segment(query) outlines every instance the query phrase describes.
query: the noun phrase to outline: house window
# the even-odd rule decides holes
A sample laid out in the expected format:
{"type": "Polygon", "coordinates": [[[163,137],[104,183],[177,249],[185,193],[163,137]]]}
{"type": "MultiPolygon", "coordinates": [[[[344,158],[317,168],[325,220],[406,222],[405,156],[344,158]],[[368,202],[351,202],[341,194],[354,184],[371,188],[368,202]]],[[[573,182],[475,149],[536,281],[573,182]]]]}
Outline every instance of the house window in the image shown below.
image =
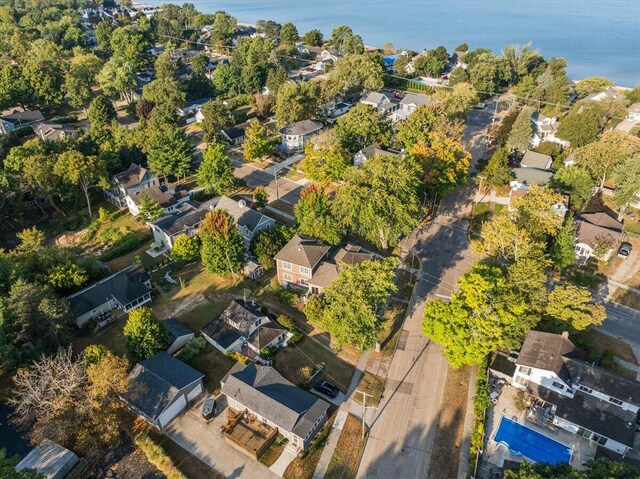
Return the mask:
{"type": "Polygon", "coordinates": [[[293,280],[293,279],[292,275],[286,273],[282,275],[285,281],[292,282],[293,280]]]}
{"type": "Polygon", "coordinates": [[[304,279],[300,279],[300,284],[304,286],[308,286],[308,281],[304,279]]]}
{"type": "Polygon", "coordinates": [[[311,275],[311,271],[309,268],[300,266],[300,273],[306,276],[310,276],[311,275]]]}
{"type": "Polygon", "coordinates": [[[292,268],[292,264],[289,262],[283,261],[282,264],[283,269],[291,270],[292,268]]]}
{"type": "Polygon", "coordinates": [[[578,435],[585,438],[590,438],[592,434],[592,431],[589,430],[582,427],[579,427],[577,432],[575,433],[578,435]]]}
{"type": "Polygon", "coordinates": [[[552,383],[555,388],[562,390],[564,390],[564,385],[558,382],[555,381],[552,383]]]}
{"type": "Polygon", "coordinates": [[[518,384],[525,386],[528,384],[529,380],[520,376],[516,376],[515,378],[515,382],[518,384]]]}
{"type": "Polygon", "coordinates": [[[532,369],[528,367],[522,366],[519,367],[519,372],[527,376],[531,375],[532,369]]]}
{"type": "Polygon", "coordinates": [[[592,438],[591,439],[601,445],[603,445],[607,442],[607,438],[598,434],[596,434],[594,433],[592,438]]]}
{"type": "Polygon", "coordinates": [[[614,397],[609,397],[608,401],[619,406],[623,405],[623,401],[620,400],[614,397]]]}
{"type": "Polygon", "coordinates": [[[589,394],[593,393],[593,391],[592,389],[582,385],[579,385],[579,390],[589,393],[589,394]]]}

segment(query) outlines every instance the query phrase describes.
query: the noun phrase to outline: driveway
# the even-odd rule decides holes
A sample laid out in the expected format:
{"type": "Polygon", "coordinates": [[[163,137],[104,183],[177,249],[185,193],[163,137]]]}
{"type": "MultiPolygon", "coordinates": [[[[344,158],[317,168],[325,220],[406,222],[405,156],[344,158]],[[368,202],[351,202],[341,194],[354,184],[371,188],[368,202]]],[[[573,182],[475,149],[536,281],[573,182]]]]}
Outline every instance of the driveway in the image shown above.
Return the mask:
{"type": "Polygon", "coordinates": [[[277,180],[272,167],[263,170],[259,169],[248,163],[238,163],[234,162],[234,176],[239,179],[246,181],[247,185],[253,188],[257,186],[264,186],[267,192],[272,198],[281,200],[291,205],[295,205],[298,201],[300,197],[300,193],[304,186],[285,177],[281,176],[283,173],[277,173],[277,180]]]}
{"type": "Polygon", "coordinates": [[[217,400],[217,406],[220,412],[218,416],[208,424],[202,417],[200,411],[204,397],[184,414],[174,421],[166,432],[167,436],[193,455],[228,478],[241,479],[253,479],[257,478],[274,479],[280,477],[270,471],[266,466],[235,449],[225,441],[220,432],[220,426],[226,423],[227,415],[227,406],[225,396],[220,396],[217,400]]]}

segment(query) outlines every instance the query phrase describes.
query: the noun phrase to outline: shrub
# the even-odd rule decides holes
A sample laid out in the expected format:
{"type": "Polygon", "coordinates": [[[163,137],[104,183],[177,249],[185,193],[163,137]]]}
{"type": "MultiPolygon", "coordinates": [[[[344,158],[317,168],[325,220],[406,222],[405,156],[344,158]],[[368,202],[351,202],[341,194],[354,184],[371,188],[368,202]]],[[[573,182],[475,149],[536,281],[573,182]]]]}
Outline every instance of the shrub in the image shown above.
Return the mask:
{"type": "MultiPolygon", "coordinates": [[[[471,456],[475,456],[482,450],[484,441],[485,415],[486,409],[491,406],[491,399],[489,395],[489,390],[487,374],[487,361],[485,360],[478,370],[476,386],[476,393],[473,398],[474,412],[474,425],[471,439],[470,452],[471,456]]],[[[473,458],[475,462],[475,457],[470,457],[470,462],[473,458]]]]}
{"type": "Polygon", "coordinates": [[[109,261],[139,248],[144,245],[149,238],[147,235],[142,236],[134,233],[128,233],[116,241],[111,248],[100,256],[100,261],[109,261]]]}
{"type": "Polygon", "coordinates": [[[192,339],[181,349],[177,356],[181,361],[187,362],[200,354],[207,344],[206,340],[201,336],[192,339]]]}
{"type": "Polygon", "coordinates": [[[274,293],[278,299],[288,306],[292,306],[296,296],[295,292],[291,289],[278,285],[274,291],[274,293]]]}
{"type": "Polygon", "coordinates": [[[233,360],[241,363],[245,365],[249,364],[250,360],[246,357],[239,353],[234,351],[231,351],[227,353],[228,357],[233,360]]]}
{"type": "Polygon", "coordinates": [[[600,359],[599,366],[606,369],[611,369],[613,365],[613,357],[614,355],[612,351],[608,349],[607,349],[605,350],[604,350],[600,359]]]}
{"type": "Polygon", "coordinates": [[[178,470],[172,460],[162,447],[157,444],[145,433],[140,433],[135,438],[135,443],[145,454],[150,463],[157,467],[162,473],[166,475],[168,479],[187,479],[187,477],[178,470]]]}
{"type": "Polygon", "coordinates": [[[304,335],[303,334],[292,319],[284,315],[280,315],[276,320],[279,324],[293,335],[288,339],[287,344],[292,345],[300,341],[304,335]]]}
{"type": "Polygon", "coordinates": [[[308,366],[304,366],[299,369],[300,375],[303,379],[302,383],[304,383],[308,382],[311,378],[313,374],[313,368],[312,368],[308,366]]]}
{"type": "Polygon", "coordinates": [[[279,348],[277,347],[266,347],[262,349],[261,349],[259,353],[260,357],[264,359],[269,360],[273,358],[279,350],[279,348]]]}

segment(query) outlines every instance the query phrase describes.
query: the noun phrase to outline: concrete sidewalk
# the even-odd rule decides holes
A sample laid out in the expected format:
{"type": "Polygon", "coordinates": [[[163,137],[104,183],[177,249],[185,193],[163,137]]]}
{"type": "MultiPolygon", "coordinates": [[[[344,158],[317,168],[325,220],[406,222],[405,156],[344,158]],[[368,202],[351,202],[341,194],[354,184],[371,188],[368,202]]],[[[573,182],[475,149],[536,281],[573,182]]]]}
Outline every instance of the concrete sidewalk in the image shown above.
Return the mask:
{"type": "Polygon", "coordinates": [[[274,464],[268,469],[275,474],[280,477],[282,477],[287,468],[293,460],[297,457],[297,453],[291,449],[286,446],[284,450],[280,456],[274,464]]]}

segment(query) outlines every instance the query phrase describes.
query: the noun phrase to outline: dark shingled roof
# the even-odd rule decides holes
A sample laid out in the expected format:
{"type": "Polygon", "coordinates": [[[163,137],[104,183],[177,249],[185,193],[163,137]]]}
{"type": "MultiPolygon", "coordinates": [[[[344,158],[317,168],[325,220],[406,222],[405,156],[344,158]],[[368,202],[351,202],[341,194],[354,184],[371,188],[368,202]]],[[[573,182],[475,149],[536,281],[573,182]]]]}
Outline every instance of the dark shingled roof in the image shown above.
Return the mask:
{"type": "Polygon", "coordinates": [[[193,331],[183,323],[174,318],[166,318],[163,322],[171,339],[171,341],[175,341],[177,338],[188,335],[193,334],[193,331]]]}
{"type": "Polygon", "coordinates": [[[137,299],[150,292],[150,289],[143,283],[148,279],[148,275],[140,266],[130,266],[72,295],[67,298],[72,311],[76,316],[80,316],[94,309],[105,302],[112,297],[116,299],[123,306],[137,299]]]}
{"type": "Polygon", "coordinates": [[[169,405],[180,391],[187,386],[204,377],[203,374],[165,352],[161,352],[135,365],[129,375],[130,387],[125,399],[130,404],[150,419],[155,420],[169,405]]]}
{"type": "Polygon", "coordinates": [[[534,395],[556,406],[555,415],[566,420],[633,448],[635,433],[635,425],[636,413],[624,410],[618,406],[578,391],[573,398],[568,397],[536,384],[530,383],[529,387],[534,395]]]}
{"type": "Polygon", "coordinates": [[[611,371],[598,367],[593,366],[583,361],[568,358],[564,361],[574,383],[599,391],[636,406],[640,408],[640,382],[628,379],[611,371]]]}
{"type": "Polygon", "coordinates": [[[558,334],[535,331],[530,331],[527,336],[524,342],[517,360],[517,364],[523,366],[532,367],[555,372],[562,378],[566,380],[570,379],[570,374],[565,364],[564,356],[577,357],[578,352],[574,345],[568,338],[558,334]]]}
{"type": "Polygon", "coordinates": [[[295,386],[280,375],[275,369],[265,366],[259,366],[254,363],[244,366],[238,362],[223,380],[222,393],[234,399],[251,410],[269,420],[286,431],[290,431],[300,437],[305,438],[319,418],[328,410],[330,404],[295,386]]]}
{"type": "Polygon", "coordinates": [[[201,331],[205,335],[226,349],[242,337],[242,334],[235,328],[217,316],[217,317],[205,325],[201,331]]]}
{"type": "Polygon", "coordinates": [[[250,122],[246,122],[237,125],[225,128],[222,130],[227,137],[232,141],[245,136],[245,131],[250,122]]]}
{"type": "Polygon", "coordinates": [[[113,177],[114,181],[120,184],[125,189],[133,187],[142,183],[145,178],[149,179],[154,175],[148,170],[136,164],[132,163],[128,170],[122,172],[117,174],[113,177]]]}
{"type": "Polygon", "coordinates": [[[395,150],[381,148],[383,147],[377,143],[374,143],[363,148],[359,151],[366,159],[370,159],[376,156],[403,156],[403,153],[395,150]]]}
{"type": "Polygon", "coordinates": [[[221,314],[217,316],[202,329],[203,333],[225,348],[229,347],[242,336],[248,338],[250,333],[251,327],[259,318],[265,317],[260,305],[252,302],[246,302],[240,299],[234,299],[221,314]]]}
{"type": "Polygon", "coordinates": [[[9,113],[5,114],[0,117],[1,119],[13,124],[19,125],[19,124],[36,122],[37,121],[43,121],[44,117],[40,110],[25,110],[21,108],[15,108],[9,113]]]}
{"type": "Polygon", "coordinates": [[[516,370],[516,363],[509,360],[507,355],[498,351],[494,359],[489,367],[489,369],[509,376],[513,376],[516,370]]]}
{"type": "Polygon", "coordinates": [[[176,202],[176,197],[172,194],[162,189],[158,186],[152,186],[136,192],[129,195],[133,202],[137,205],[141,204],[143,195],[145,195],[152,201],[163,207],[167,207],[176,202]]]}
{"type": "Polygon", "coordinates": [[[279,131],[283,135],[295,136],[306,135],[322,129],[323,125],[321,122],[313,120],[303,120],[286,126],[279,131]]]}
{"type": "Polygon", "coordinates": [[[301,266],[313,269],[327,254],[331,250],[329,246],[323,244],[322,241],[314,238],[298,235],[296,235],[276,254],[275,259],[292,263],[301,266]]]}
{"type": "Polygon", "coordinates": [[[248,339],[249,343],[251,344],[259,350],[265,347],[272,341],[282,334],[286,330],[273,321],[269,321],[258,328],[248,339]]]}
{"type": "Polygon", "coordinates": [[[213,208],[219,199],[215,198],[207,202],[201,204],[197,209],[189,208],[179,213],[164,217],[152,223],[171,236],[188,231],[188,229],[196,227],[204,220],[208,212],[212,211],[213,208]]]}

